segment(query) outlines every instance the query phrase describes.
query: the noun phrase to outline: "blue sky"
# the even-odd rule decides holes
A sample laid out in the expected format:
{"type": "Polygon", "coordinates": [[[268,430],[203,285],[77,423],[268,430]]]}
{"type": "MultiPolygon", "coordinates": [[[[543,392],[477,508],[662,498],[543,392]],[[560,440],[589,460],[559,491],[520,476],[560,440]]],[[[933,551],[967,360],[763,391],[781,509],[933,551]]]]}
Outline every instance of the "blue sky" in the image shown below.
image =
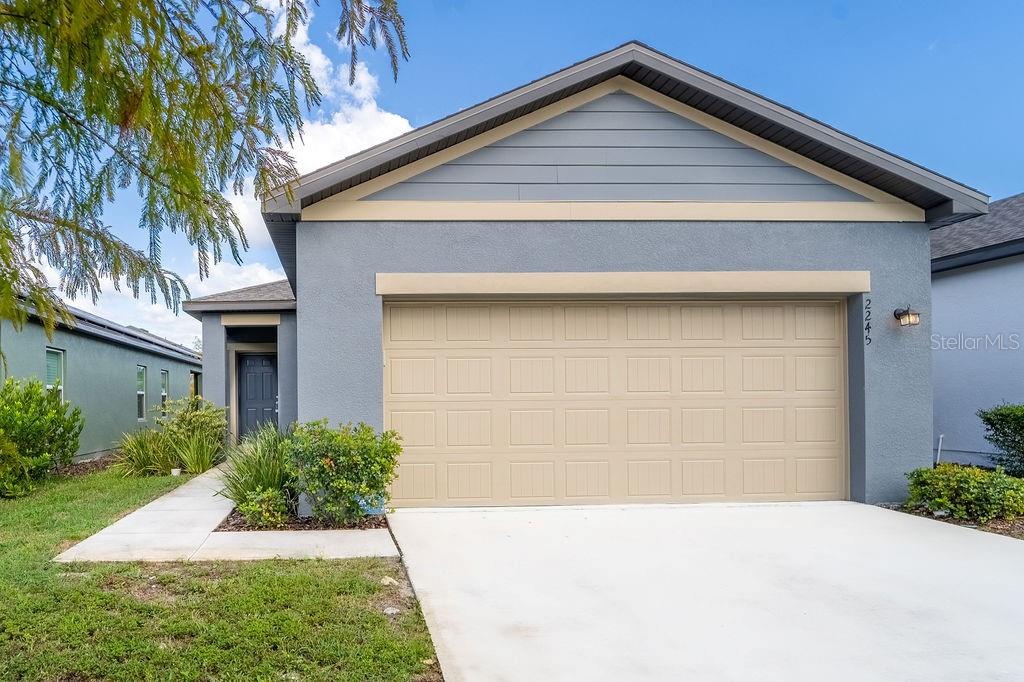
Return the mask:
{"type": "MultiPolygon", "coordinates": [[[[1024,139],[1018,126],[1024,114],[1023,2],[906,2],[692,1],[624,3],[583,0],[496,2],[492,0],[401,0],[413,55],[392,83],[385,55],[368,53],[355,88],[347,87],[347,57],[332,40],[338,14],[333,0],[322,0],[308,29],[306,51],[327,93],[323,108],[309,113],[305,147],[295,151],[304,172],[635,38],[653,47],[999,198],[1024,190],[1024,139]]],[[[164,238],[166,263],[187,276],[194,296],[281,277],[278,261],[260,225],[254,202],[237,200],[253,242],[242,267],[222,264],[208,282],[198,282],[190,247],[170,234],[164,238]]],[[[195,321],[120,295],[105,295],[96,306],[80,301],[75,303],[123,323],[137,324],[185,343],[199,333],[195,321]]],[[[108,208],[107,219],[119,233],[142,245],[145,237],[136,227],[137,204],[129,197],[108,208]]]]}

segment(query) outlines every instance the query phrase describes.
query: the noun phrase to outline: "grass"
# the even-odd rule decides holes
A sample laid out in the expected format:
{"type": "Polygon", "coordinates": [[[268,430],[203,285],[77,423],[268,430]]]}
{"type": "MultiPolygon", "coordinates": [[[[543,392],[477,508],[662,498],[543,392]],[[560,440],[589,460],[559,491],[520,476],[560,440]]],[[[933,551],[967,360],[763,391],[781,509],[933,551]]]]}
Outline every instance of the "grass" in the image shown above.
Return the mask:
{"type": "Polygon", "coordinates": [[[55,554],[182,481],[168,477],[123,478],[108,470],[50,481],[28,498],[0,501],[0,676],[4,679],[73,680],[107,679],[122,680],[278,679],[297,680],[439,680],[429,634],[398,563],[390,560],[91,564],[56,564],[49,561],[55,554]],[[398,615],[384,616],[385,606],[398,607],[398,615]],[[381,584],[385,575],[399,584],[381,584]]]}

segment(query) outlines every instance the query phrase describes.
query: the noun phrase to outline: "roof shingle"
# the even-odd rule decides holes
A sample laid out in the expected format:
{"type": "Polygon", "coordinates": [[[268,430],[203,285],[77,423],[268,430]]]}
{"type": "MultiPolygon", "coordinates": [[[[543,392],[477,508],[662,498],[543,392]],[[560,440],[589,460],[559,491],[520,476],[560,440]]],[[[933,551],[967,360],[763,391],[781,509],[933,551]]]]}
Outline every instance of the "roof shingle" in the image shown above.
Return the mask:
{"type": "MultiPolygon", "coordinates": [[[[989,213],[957,223],[936,229],[931,232],[931,254],[933,263],[939,261],[950,262],[955,257],[1004,245],[1024,239],[1024,192],[990,203],[989,213]]],[[[979,262],[988,258],[966,259],[953,267],[979,262]]]]}
{"type": "Polygon", "coordinates": [[[199,319],[203,312],[254,311],[265,310],[295,310],[295,297],[287,279],[261,284],[190,299],[182,304],[184,311],[199,319]]]}

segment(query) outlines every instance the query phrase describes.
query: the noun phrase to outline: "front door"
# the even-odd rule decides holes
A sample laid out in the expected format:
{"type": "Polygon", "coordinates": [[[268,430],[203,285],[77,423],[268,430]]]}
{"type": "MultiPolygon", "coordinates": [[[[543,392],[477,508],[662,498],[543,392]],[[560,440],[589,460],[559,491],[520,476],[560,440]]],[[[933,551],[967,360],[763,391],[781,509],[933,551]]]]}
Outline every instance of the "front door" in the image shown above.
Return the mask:
{"type": "Polygon", "coordinates": [[[277,383],[276,354],[243,354],[239,360],[239,436],[244,436],[266,422],[277,424],[277,383]]]}

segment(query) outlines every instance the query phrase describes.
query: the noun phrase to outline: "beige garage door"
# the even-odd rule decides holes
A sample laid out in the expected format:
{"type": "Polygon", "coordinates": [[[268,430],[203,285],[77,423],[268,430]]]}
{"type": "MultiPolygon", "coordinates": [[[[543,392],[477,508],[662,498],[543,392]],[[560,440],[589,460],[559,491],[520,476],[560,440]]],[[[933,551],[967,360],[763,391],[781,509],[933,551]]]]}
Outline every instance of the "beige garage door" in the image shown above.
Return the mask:
{"type": "Polygon", "coordinates": [[[621,301],[530,301],[522,302],[389,302],[383,307],[385,423],[404,437],[404,451],[393,491],[394,506],[520,505],[628,502],[846,499],[847,492],[844,322],[843,303],[834,301],[739,302],[621,301]]]}

